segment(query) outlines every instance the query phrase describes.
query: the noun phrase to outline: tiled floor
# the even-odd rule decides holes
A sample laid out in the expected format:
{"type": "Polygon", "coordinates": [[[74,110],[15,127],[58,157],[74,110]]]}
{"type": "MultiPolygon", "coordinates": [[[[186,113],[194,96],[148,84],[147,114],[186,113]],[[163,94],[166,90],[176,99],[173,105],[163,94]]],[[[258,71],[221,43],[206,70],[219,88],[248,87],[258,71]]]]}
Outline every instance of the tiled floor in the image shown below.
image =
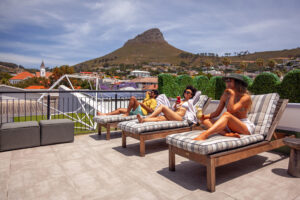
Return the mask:
{"type": "Polygon", "coordinates": [[[146,157],[139,157],[139,148],[138,141],[130,138],[127,139],[128,144],[126,149],[121,147],[121,133],[113,133],[110,141],[105,140],[105,134],[100,137],[96,134],[76,136],[74,143],[70,143],[18,150],[0,153],[0,199],[28,199],[32,200],[37,199],[144,199],[178,199],[182,200],[189,199],[271,199],[300,200],[300,179],[290,177],[286,172],[288,164],[288,157],[279,154],[267,152],[235,163],[217,168],[216,174],[217,178],[216,192],[212,193],[206,191],[206,178],[205,167],[176,155],[176,171],[171,173],[168,169],[168,151],[164,140],[151,141],[146,143],[146,157]]]}

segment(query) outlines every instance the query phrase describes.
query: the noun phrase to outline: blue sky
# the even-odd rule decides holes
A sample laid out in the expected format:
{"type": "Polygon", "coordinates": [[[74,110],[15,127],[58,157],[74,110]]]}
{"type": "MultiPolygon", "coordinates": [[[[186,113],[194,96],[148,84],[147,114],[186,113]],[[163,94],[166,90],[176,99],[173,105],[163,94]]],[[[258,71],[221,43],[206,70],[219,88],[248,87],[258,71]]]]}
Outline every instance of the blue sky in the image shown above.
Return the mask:
{"type": "Polygon", "coordinates": [[[300,47],[300,28],[299,24],[300,14],[300,1],[294,0],[210,0],[150,0],[109,0],[105,1],[87,0],[0,0],[0,60],[20,64],[26,67],[35,68],[39,67],[43,58],[47,68],[66,64],[72,65],[104,55],[123,46],[126,41],[151,28],[160,28],[167,42],[178,48],[192,53],[211,52],[221,55],[226,52],[235,52],[248,50],[251,52],[287,49],[300,47]]]}

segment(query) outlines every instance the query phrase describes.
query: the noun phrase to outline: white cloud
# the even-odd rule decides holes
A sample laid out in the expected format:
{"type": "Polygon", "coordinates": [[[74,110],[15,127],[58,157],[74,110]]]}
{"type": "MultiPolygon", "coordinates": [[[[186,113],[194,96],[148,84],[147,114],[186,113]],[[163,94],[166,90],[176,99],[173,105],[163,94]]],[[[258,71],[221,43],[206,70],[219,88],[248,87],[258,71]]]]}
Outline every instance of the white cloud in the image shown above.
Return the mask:
{"type": "Polygon", "coordinates": [[[300,17],[298,3],[291,0],[291,5],[285,2],[284,6],[266,1],[226,1],[226,3],[194,0],[186,1],[169,1],[153,0],[149,1],[127,0],[105,0],[101,1],[95,0],[84,1],[76,0],[53,0],[49,1],[33,0],[22,1],[18,0],[0,0],[0,37],[0,51],[7,54],[13,63],[14,54],[17,62],[24,65],[32,58],[38,67],[42,58],[47,59],[54,65],[63,64],[74,64],[106,54],[120,47],[128,40],[150,28],[159,27],[169,43],[178,48],[195,53],[202,52],[230,52],[247,49],[255,51],[275,48],[280,49],[300,46],[298,38],[300,32],[300,28],[297,24],[300,17]],[[244,7],[251,8],[249,11],[244,7]]]}

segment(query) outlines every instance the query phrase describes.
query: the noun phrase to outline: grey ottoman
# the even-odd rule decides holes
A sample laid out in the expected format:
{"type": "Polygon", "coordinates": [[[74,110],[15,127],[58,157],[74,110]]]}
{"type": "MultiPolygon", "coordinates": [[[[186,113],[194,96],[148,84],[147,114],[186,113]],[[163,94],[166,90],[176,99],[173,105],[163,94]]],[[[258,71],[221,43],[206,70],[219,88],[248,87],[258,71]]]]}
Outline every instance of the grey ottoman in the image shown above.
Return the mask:
{"type": "Polygon", "coordinates": [[[52,144],[68,142],[73,142],[74,140],[74,122],[68,119],[57,119],[53,120],[42,120],[40,121],[41,135],[41,145],[45,145],[52,144]]]}
{"type": "Polygon", "coordinates": [[[12,150],[14,149],[25,148],[29,147],[40,146],[40,130],[38,122],[34,121],[29,121],[25,122],[18,122],[8,123],[2,124],[0,131],[0,151],[12,150]]]}

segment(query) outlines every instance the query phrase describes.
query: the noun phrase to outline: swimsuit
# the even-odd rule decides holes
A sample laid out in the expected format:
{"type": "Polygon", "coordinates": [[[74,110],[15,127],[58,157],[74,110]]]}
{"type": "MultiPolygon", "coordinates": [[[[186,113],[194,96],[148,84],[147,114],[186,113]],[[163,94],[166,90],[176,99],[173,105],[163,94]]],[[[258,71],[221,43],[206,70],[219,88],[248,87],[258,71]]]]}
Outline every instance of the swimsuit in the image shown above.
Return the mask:
{"type": "MultiPolygon", "coordinates": [[[[251,122],[248,118],[244,118],[239,120],[246,125],[248,130],[250,134],[254,134],[255,128],[255,126],[253,122],[251,122]]],[[[227,103],[228,105],[229,98],[227,98],[225,104],[226,109],[227,107],[227,103]]],[[[247,109],[243,107],[238,111],[244,111],[247,109]]],[[[232,132],[229,128],[230,127],[226,126],[227,131],[232,132]]]]}

